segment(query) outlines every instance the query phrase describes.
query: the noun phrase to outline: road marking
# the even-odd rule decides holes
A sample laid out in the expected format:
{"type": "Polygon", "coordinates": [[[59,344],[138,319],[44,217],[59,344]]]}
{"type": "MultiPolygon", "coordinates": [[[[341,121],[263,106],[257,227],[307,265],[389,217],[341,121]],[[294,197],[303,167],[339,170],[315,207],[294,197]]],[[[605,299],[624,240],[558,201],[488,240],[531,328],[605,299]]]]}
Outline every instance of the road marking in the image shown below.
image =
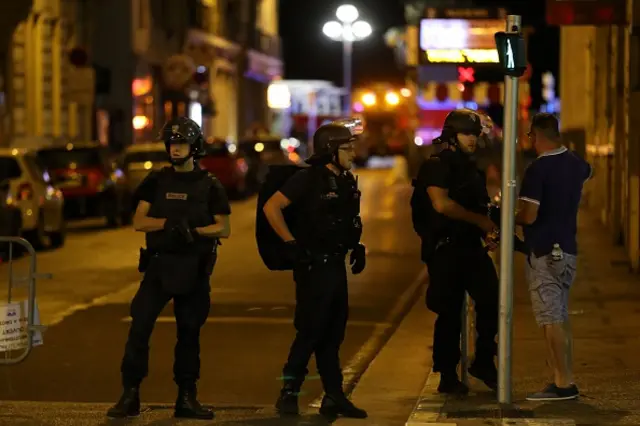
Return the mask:
{"type": "Polygon", "coordinates": [[[114,292],[94,298],[90,302],[86,303],[75,304],[60,312],[53,316],[53,318],[45,325],[49,327],[56,325],[63,321],[66,317],[70,316],[79,311],[85,310],[93,307],[116,303],[116,301],[120,301],[125,300],[129,302],[137,290],[140,284],[138,280],[114,292]]]}
{"type": "MultiPolygon", "coordinates": [[[[388,316],[386,325],[377,326],[371,336],[349,362],[343,370],[343,384],[346,392],[350,393],[353,389],[357,381],[380,350],[388,340],[395,329],[399,325],[401,318],[413,304],[422,286],[428,275],[426,268],[423,268],[411,285],[404,291],[391,311],[388,316]]],[[[324,394],[322,394],[309,405],[311,408],[319,408],[324,394]]]]}
{"type": "MultiPolygon", "coordinates": [[[[278,318],[256,317],[210,317],[205,321],[208,323],[233,324],[261,324],[284,325],[293,324],[293,318],[278,318]]],[[[353,321],[348,321],[348,326],[376,327],[381,327],[385,328],[390,327],[391,324],[385,323],[379,323],[371,321],[353,321]]],[[[175,317],[171,316],[159,316],[156,322],[159,323],[175,323],[175,317]]],[[[132,318],[130,316],[121,319],[121,322],[131,322],[132,318]]]]}

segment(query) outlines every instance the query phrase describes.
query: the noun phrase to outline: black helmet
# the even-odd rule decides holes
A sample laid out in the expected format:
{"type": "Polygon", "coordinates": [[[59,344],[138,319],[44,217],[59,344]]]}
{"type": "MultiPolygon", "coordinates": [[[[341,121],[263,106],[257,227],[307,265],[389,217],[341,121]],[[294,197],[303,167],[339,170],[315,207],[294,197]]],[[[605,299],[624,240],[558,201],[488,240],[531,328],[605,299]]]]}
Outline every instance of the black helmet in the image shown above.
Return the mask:
{"type": "Polygon", "coordinates": [[[355,141],[359,133],[362,129],[360,120],[339,120],[320,126],[314,134],[313,139],[313,155],[306,160],[307,163],[314,165],[323,165],[328,164],[335,160],[335,155],[340,146],[355,141]]]}
{"type": "Polygon", "coordinates": [[[483,129],[482,123],[479,115],[474,110],[466,109],[460,109],[450,112],[445,119],[441,135],[432,142],[437,143],[457,143],[455,138],[457,134],[466,134],[480,136],[483,129]]]}
{"type": "Polygon", "coordinates": [[[160,138],[165,144],[167,152],[169,152],[170,144],[175,143],[182,143],[189,144],[191,148],[188,156],[183,159],[178,160],[174,159],[170,159],[171,163],[175,165],[184,164],[190,157],[198,157],[204,153],[204,137],[200,126],[194,121],[187,117],[177,117],[166,122],[160,133],[160,138]]]}

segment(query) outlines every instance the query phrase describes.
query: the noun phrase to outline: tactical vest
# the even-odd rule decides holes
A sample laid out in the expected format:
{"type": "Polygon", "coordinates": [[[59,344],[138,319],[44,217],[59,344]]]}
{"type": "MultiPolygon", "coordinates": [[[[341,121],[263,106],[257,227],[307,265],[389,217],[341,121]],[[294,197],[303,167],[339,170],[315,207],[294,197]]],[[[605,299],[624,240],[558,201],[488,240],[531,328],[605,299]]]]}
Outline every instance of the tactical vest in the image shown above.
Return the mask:
{"type": "Polygon", "coordinates": [[[312,172],[314,179],[304,204],[300,210],[295,228],[292,232],[298,241],[313,252],[325,254],[344,253],[359,243],[362,233],[362,224],[360,216],[360,203],[361,193],[358,189],[356,180],[350,172],[337,176],[325,167],[314,167],[312,172]]]}
{"type": "MultiPolygon", "coordinates": [[[[466,209],[475,213],[482,214],[488,214],[488,205],[490,201],[486,188],[486,179],[484,173],[479,170],[475,162],[463,156],[459,153],[448,151],[443,151],[440,155],[441,159],[448,162],[451,168],[451,172],[452,180],[449,192],[449,197],[454,201],[466,209]]],[[[450,220],[450,232],[452,236],[467,240],[479,240],[483,236],[483,232],[477,226],[461,221],[456,221],[450,220]]]]}
{"type": "MultiPolygon", "coordinates": [[[[167,167],[161,170],[158,174],[157,188],[155,198],[149,210],[149,217],[173,219],[186,217],[191,228],[208,226],[215,222],[209,208],[209,202],[213,178],[205,172],[199,170],[194,172],[184,173],[175,172],[172,168],[167,167]]],[[[201,237],[197,237],[195,244],[185,247],[175,247],[168,240],[166,230],[146,233],[146,248],[152,252],[167,253],[178,253],[191,252],[204,254],[213,252],[217,244],[216,239],[201,237]]]]}

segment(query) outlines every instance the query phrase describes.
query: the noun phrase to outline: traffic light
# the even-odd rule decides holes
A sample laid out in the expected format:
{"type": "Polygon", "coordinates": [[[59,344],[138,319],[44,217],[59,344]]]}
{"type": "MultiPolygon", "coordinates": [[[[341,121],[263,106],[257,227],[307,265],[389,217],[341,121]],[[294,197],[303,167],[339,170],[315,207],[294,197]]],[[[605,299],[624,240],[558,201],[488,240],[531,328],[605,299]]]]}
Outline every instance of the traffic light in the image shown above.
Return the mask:
{"type": "Polygon", "coordinates": [[[503,69],[505,75],[513,77],[519,77],[523,76],[527,68],[525,41],[521,34],[517,33],[511,33],[499,32],[495,34],[495,39],[500,63],[503,69]]]}

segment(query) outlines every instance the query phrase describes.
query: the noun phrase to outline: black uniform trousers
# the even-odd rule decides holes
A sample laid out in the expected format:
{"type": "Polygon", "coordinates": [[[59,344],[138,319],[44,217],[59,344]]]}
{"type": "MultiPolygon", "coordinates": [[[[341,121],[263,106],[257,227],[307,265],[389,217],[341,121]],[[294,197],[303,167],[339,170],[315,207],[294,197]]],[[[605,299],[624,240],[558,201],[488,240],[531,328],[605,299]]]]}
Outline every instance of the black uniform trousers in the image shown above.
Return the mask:
{"type": "Polygon", "coordinates": [[[311,266],[297,266],[294,270],[294,278],[296,285],[296,305],[294,323],[297,333],[290,349],[288,360],[283,369],[285,380],[293,383],[297,387],[301,386],[308,371],[307,367],[313,353],[315,354],[317,367],[326,393],[341,393],[343,379],[339,357],[340,346],[344,340],[349,311],[348,298],[347,275],[344,255],[337,255],[313,260],[311,266]]]}
{"type": "Polygon", "coordinates": [[[475,362],[493,363],[497,350],[499,282],[493,262],[486,251],[480,244],[464,245],[450,243],[438,249],[427,263],[430,280],[426,297],[427,307],[438,315],[435,324],[433,342],[433,371],[454,373],[460,361],[460,341],[462,325],[461,314],[466,291],[475,303],[477,340],[476,345],[475,362]]]}
{"type": "MultiPolygon", "coordinates": [[[[210,291],[209,276],[203,272],[193,274],[195,280],[188,292],[178,294],[174,291],[167,289],[167,270],[169,266],[176,270],[182,269],[178,265],[162,265],[163,259],[153,258],[150,262],[139,289],[133,299],[130,310],[132,320],[121,366],[122,380],[125,387],[137,387],[148,374],[149,342],[157,318],[169,301],[173,300],[173,307],[177,329],[177,341],[174,354],[174,381],[180,386],[193,387],[199,378],[200,368],[200,329],[206,321],[210,308],[210,291]]],[[[178,271],[168,279],[181,280],[178,271]]]]}

